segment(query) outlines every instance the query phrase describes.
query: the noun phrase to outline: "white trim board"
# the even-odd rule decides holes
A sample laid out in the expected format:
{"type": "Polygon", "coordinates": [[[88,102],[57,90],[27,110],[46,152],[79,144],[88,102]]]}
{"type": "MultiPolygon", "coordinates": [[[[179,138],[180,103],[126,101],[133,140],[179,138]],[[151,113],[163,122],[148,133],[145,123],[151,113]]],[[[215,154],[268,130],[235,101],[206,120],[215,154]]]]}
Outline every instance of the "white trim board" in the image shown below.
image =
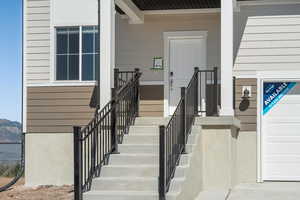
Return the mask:
{"type": "Polygon", "coordinates": [[[164,81],[140,81],[140,85],[164,85],[164,81]]]}
{"type": "Polygon", "coordinates": [[[177,31],[175,32],[165,32],[163,33],[164,43],[164,115],[165,117],[169,116],[169,95],[170,97],[169,90],[169,56],[170,44],[170,40],[175,39],[205,39],[207,42],[207,36],[208,32],[206,31],[177,31]]]}
{"type": "Polygon", "coordinates": [[[240,6],[248,6],[265,5],[281,5],[296,4],[300,4],[300,1],[298,0],[265,0],[255,1],[251,0],[253,1],[247,0],[249,1],[243,1],[237,2],[237,5],[240,6]]]}
{"type": "Polygon", "coordinates": [[[23,79],[22,91],[22,130],[25,134],[27,131],[27,79],[26,73],[28,72],[26,70],[27,66],[26,62],[26,58],[27,36],[26,38],[27,32],[26,33],[27,27],[26,29],[27,25],[26,21],[27,15],[27,8],[26,10],[27,5],[27,1],[25,0],[23,0],[22,17],[23,15],[23,27],[22,25],[23,33],[23,39],[22,44],[23,42],[22,50],[23,58],[22,63],[23,61],[22,72],[22,81],[23,79]]]}

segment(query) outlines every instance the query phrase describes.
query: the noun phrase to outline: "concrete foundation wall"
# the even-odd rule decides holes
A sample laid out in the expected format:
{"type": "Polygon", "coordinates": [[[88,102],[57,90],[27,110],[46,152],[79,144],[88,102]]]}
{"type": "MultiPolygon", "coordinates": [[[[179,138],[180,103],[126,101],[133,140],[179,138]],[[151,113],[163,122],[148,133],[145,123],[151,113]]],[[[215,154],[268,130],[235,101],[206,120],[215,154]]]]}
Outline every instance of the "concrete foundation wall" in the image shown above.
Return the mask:
{"type": "Polygon", "coordinates": [[[186,172],[185,180],[183,183],[182,187],[181,192],[177,198],[175,199],[178,200],[184,200],[195,199],[200,191],[203,189],[203,181],[202,159],[200,155],[202,155],[202,149],[201,147],[202,143],[202,139],[201,126],[194,126],[192,130],[192,134],[197,134],[197,140],[195,146],[194,146],[192,151],[192,155],[187,173],[186,172]]]}
{"type": "Polygon", "coordinates": [[[253,131],[240,131],[239,134],[237,142],[237,182],[240,183],[255,183],[257,180],[257,132],[253,131]]]}
{"type": "Polygon", "coordinates": [[[69,185],[73,184],[73,174],[74,176],[73,167],[73,135],[69,133],[51,134],[43,133],[38,134],[26,134],[25,157],[25,182],[26,186],[51,185],[69,185]]]}
{"type": "Polygon", "coordinates": [[[236,160],[237,160],[236,149],[237,139],[234,137],[232,137],[232,132],[231,128],[217,129],[203,129],[202,135],[203,169],[203,190],[212,190],[229,189],[233,187],[237,182],[236,165],[237,165],[236,160]]]}

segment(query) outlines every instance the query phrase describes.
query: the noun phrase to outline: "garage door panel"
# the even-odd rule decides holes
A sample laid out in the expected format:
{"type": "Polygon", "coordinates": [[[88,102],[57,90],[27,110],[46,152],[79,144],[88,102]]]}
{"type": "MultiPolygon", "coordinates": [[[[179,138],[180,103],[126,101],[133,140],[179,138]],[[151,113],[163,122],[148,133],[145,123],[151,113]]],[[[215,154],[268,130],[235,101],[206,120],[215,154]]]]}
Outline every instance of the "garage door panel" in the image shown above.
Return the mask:
{"type": "Polygon", "coordinates": [[[265,165],[265,169],[273,169],[264,171],[265,176],[264,177],[265,180],[279,180],[279,181],[283,180],[296,181],[300,180],[300,164],[290,163],[286,163],[280,162],[282,163],[266,163],[265,165]]]}
{"type": "Polygon", "coordinates": [[[283,82],[264,83],[263,103],[264,111],[262,118],[263,156],[262,154],[263,164],[263,179],[266,180],[295,181],[300,181],[300,84],[297,82],[283,82]]]}
{"type": "MultiPolygon", "coordinates": [[[[268,127],[273,126],[277,124],[284,125],[286,124],[287,125],[299,124],[299,128],[300,126],[300,119],[299,117],[283,116],[285,117],[282,116],[278,117],[269,117],[265,119],[265,123],[266,122],[268,127]]],[[[298,114],[299,116],[299,111],[298,114]]]]}
{"type": "Polygon", "coordinates": [[[287,155],[279,153],[280,154],[271,154],[267,156],[264,157],[264,158],[267,164],[268,163],[274,163],[279,164],[283,163],[286,164],[290,164],[295,163],[300,165],[300,163],[297,162],[300,162],[300,154],[293,154],[287,155]]]}
{"type": "Polygon", "coordinates": [[[299,104],[300,99],[299,95],[292,95],[288,94],[290,95],[286,95],[282,100],[278,102],[279,106],[281,104],[299,104]]]}
{"type": "Polygon", "coordinates": [[[285,137],[292,136],[300,136],[300,122],[295,122],[291,123],[278,123],[266,124],[264,127],[263,132],[268,134],[266,136],[266,137],[275,136],[287,136],[285,137]]]}
{"type": "MultiPolygon", "coordinates": [[[[292,144],[299,144],[300,142],[300,137],[294,136],[276,136],[272,137],[270,136],[269,138],[269,135],[266,139],[266,143],[268,144],[269,143],[279,143],[283,145],[292,144]]],[[[286,146],[286,148],[289,148],[289,146],[286,146]]]]}
{"type": "Polygon", "coordinates": [[[288,111],[288,112],[286,111],[290,108],[291,104],[286,104],[288,103],[283,104],[279,104],[273,107],[271,111],[265,116],[266,118],[279,116],[280,117],[285,116],[289,117],[288,116],[292,117],[295,116],[299,116],[300,110],[300,100],[299,98],[298,102],[293,104],[293,109],[288,111]]]}
{"type": "Polygon", "coordinates": [[[289,144],[289,148],[286,148],[285,145],[280,144],[282,143],[268,143],[268,147],[270,148],[266,148],[264,153],[271,156],[276,155],[288,155],[286,156],[293,155],[300,155],[300,149],[298,144],[292,143],[289,144]]]}

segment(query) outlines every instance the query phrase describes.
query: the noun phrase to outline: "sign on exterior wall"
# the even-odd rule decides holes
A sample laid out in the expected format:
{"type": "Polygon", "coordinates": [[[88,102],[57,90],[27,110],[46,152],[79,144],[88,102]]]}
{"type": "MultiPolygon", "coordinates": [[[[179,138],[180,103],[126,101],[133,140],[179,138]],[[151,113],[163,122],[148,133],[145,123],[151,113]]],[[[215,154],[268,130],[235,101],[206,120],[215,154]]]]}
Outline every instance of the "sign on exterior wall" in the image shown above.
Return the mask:
{"type": "Polygon", "coordinates": [[[296,85],[296,82],[265,82],[263,86],[263,115],[267,114],[288,92],[296,85]]]}

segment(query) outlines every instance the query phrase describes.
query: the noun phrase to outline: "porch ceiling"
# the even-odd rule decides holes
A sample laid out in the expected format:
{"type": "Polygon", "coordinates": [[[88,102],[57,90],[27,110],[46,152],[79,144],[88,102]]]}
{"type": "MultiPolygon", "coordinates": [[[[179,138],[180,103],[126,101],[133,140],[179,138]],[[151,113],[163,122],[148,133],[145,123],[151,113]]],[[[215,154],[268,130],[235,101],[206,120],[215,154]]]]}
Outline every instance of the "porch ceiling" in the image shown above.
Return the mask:
{"type": "Polygon", "coordinates": [[[199,9],[204,8],[202,9],[211,8],[219,8],[220,6],[220,0],[132,0],[140,10],[161,10],[180,9],[199,9]]]}
{"type": "MultiPolygon", "coordinates": [[[[140,10],[144,11],[151,10],[164,10],[185,9],[203,9],[216,8],[220,8],[221,3],[219,2],[222,0],[132,0],[140,10]]],[[[120,14],[124,14],[124,13],[119,7],[115,7],[120,14]]],[[[236,0],[239,1],[255,1],[253,0],[236,0]]]]}

